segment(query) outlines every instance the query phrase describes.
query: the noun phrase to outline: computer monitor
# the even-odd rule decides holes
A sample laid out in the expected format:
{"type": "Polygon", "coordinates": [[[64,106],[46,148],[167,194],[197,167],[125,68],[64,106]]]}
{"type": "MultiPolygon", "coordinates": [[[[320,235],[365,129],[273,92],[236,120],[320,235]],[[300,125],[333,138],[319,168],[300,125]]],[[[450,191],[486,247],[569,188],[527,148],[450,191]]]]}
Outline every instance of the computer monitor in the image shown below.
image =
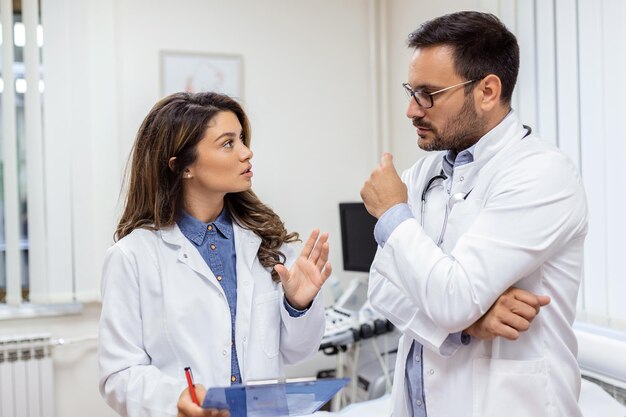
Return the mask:
{"type": "Polygon", "coordinates": [[[344,270],[351,271],[368,272],[374,257],[377,247],[373,232],[377,219],[368,213],[363,203],[340,203],[339,206],[344,270]]]}

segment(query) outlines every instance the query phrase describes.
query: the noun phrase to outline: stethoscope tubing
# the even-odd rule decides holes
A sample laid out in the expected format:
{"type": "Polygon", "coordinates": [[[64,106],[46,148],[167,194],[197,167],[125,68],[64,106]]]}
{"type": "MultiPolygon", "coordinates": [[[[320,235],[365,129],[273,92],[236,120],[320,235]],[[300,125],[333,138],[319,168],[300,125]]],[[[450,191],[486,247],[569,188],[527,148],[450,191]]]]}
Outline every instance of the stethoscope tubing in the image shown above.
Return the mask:
{"type": "MultiPolygon", "coordinates": [[[[431,188],[434,182],[440,179],[444,181],[448,178],[442,169],[440,173],[430,178],[422,192],[421,197],[421,213],[420,224],[423,229],[424,227],[424,222],[425,208],[426,196],[428,192],[431,188]]],[[[439,238],[437,242],[437,246],[441,245],[447,226],[448,217],[450,209],[449,202],[446,206],[446,210],[445,214],[443,227],[440,234],[439,238]]],[[[522,139],[526,138],[528,136],[532,133],[532,128],[526,125],[522,125],[526,131],[526,132],[522,139]]],[[[472,189],[464,195],[462,200],[466,200],[469,195],[473,189],[472,189]]],[[[461,200],[460,198],[457,202],[461,200]]]]}

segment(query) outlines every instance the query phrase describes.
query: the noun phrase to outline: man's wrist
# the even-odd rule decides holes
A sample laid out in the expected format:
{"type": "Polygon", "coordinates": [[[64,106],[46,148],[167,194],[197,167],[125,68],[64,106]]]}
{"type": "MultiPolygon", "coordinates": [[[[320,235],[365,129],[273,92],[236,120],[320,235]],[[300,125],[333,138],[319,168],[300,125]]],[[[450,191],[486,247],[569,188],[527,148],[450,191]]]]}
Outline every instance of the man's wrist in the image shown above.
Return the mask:
{"type": "Polygon", "coordinates": [[[396,227],[405,220],[413,217],[412,211],[407,203],[399,203],[390,208],[380,217],[375,226],[374,232],[374,236],[379,246],[383,247],[396,227]]]}

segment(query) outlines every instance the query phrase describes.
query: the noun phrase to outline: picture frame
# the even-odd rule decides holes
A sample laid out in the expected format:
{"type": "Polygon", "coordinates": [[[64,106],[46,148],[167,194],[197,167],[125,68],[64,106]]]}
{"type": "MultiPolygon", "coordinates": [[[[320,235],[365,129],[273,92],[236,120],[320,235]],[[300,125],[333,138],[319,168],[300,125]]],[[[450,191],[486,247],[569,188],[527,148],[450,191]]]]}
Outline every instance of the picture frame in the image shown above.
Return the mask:
{"type": "Polygon", "coordinates": [[[161,95],[165,96],[172,93],[184,91],[189,92],[212,91],[228,95],[239,100],[243,97],[243,65],[241,56],[234,54],[220,54],[174,51],[161,51],[160,57],[161,65],[161,95]]]}

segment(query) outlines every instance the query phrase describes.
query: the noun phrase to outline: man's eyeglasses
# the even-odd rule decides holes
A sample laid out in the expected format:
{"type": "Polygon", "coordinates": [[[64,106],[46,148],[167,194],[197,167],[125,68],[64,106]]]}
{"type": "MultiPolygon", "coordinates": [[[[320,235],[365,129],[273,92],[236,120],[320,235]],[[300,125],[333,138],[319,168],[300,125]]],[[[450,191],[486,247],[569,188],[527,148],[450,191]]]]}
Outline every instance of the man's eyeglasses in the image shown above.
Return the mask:
{"type": "Polygon", "coordinates": [[[470,80],[459,83],[430,93],[420,90],[413,90],[408,83],[403,83],[404,90],[408,97],[413,97],[418,105],[423,108],[428,109],[433,107],[434,103],[433,96],[440,93],[447,91],[456,87],[462,86],[476,81],[479,79],[473,79],[475,80],[470,80]]]}

